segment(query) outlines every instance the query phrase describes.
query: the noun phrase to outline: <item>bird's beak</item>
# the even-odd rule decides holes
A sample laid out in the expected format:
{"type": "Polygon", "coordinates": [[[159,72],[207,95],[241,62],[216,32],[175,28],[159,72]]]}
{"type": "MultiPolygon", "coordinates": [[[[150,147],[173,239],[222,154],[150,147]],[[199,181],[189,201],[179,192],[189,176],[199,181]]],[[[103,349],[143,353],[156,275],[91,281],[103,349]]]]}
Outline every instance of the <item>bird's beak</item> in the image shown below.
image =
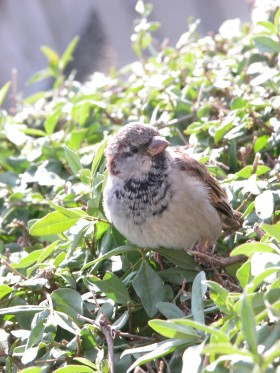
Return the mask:
{"type": "Polygon", "coordinates": [[[148,154],[152,156],[154,156],[158,154],[163,152],[170,144],[164,137],[160,136],[153,136],[152,141],[147,150],[148,154]]]}

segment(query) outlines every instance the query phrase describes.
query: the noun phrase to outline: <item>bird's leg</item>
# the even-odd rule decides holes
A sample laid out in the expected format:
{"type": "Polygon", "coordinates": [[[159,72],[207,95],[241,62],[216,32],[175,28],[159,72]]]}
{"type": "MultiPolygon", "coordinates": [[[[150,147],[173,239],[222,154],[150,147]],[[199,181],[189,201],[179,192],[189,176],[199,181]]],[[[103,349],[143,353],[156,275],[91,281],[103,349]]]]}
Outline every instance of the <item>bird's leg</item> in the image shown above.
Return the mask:
{"type": "Polygon", "coordinates": [[[204,241],[196,243],[193,248],[193,253],[195,262],[199,264],[209,268],[213,265],[213,261],[211,259],[213,258],[214,250],[214,245],[212,244],[207,240],[204,241]]]}
{"type": "Polygon", "coordinates": [[[155,261],[159,264],[161,270],[164,270],[165,269],[164,266],[162,259],[162,257],[160,253],[156,251],[155,251],[153,256],[154,256],[155,261]]]}

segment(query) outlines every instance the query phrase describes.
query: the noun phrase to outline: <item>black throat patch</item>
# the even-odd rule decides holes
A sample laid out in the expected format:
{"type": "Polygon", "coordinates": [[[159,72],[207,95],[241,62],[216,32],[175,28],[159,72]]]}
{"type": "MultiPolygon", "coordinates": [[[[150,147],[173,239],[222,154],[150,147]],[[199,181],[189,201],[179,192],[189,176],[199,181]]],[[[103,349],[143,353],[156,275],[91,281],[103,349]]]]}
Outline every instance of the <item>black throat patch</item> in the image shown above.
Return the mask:
{"type": "Polygon", "coordinates": [[[117,190],[115,193],[116,198],[122,203],[123,211],[128,218],[132,218],[135,224],[140,224],[145,222],[148,217],[159,215],[163,213],[168,207],[168,203],[172,197],[172,193],[168,179],[168,164],[166,158],[162,155],[153,158],[152,166],[144,179],[140,180],[132,178],[124,182],[122,190],[117,190]]]}

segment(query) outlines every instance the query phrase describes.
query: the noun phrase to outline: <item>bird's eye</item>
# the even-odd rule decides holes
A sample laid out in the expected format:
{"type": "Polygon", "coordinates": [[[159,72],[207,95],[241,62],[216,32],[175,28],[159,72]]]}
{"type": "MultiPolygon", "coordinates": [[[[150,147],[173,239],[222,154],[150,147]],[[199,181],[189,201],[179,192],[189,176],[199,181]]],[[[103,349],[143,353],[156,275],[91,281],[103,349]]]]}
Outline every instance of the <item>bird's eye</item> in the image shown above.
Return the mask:
{"type": "Polygon", "coordinates": [[[137,154],[139,149],[137,147],[133,146],[131,146],[131,149],[130,149],[132,153],[136,154],[136,152],[137,154]]]}

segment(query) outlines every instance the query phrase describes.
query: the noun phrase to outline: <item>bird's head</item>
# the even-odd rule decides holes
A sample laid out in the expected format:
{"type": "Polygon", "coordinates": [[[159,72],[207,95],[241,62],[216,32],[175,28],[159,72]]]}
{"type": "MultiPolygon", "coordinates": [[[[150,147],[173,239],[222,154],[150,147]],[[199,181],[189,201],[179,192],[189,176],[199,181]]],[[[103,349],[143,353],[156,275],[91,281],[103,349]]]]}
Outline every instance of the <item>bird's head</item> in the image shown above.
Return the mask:
{"type": "Polygon", "coordinates": [[[160,136],[159,132],[153,127],[145,124],[131,123],[121,128],[108,144],[106,151],[108,171],[112,175],[116,175],[121,178],[124,179],[134,178],[141,179],[149,172],[152,165],[152,162],[155,157],[161,157],[164,153],[169,143],[164,137],[160,136]]]}

